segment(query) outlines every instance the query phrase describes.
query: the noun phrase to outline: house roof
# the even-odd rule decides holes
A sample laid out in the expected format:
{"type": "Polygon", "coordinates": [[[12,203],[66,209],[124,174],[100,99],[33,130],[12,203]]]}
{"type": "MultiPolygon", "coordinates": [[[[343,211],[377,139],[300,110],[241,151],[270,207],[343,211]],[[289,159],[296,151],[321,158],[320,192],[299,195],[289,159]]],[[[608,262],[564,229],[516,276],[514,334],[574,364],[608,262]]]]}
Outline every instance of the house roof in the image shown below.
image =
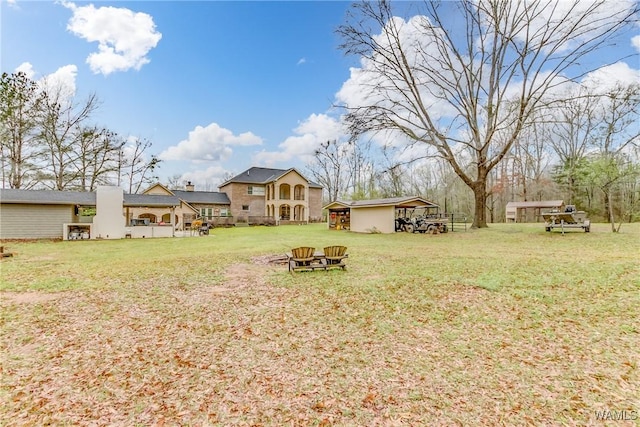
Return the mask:
{"type": "MultiPolygon", "coordinates": [[[[24,204],[69,205],[96,206],[96,192],[81,192],[48,190],[0,189],[0,203],[24,204]]],[[[124,194],[123,206],[140,206],[157,207],[180,206],[180,201],[176,196],[164,195],[124,194]]]]}
{"type": "Polygon", "coordinates": [[[348,201],[342,201],[338,200],[323,207],[323,209],[328,209],[342,207],[354,209],[368,207],[393,206],[397,208],[435,207],[439,207],[440,206],[426,199],[415,196],[409,197],[402,197],[386,198],[366,200],[348,201]]]}
{"type": "Polygon", "coordinates": [[[310,181],[294,168],[286,169],[277,169],[256,167],[252,167],[238,175],[221,184],[221,187],[231,183],[245,183],[266,184],[275,181],[280,177],[291,171],[295,171],[309,182],[309,187],[323,188],[320,184],[310,181]]]}
{"type": "Polygon", "coordinates": [[[226,205],[230,205],[231,202],[226,193],[218,192],[193,191],[177,190],[173,190],[174,195],[187,203],[194,204],[209,204],[226,205]]]}
{"type": "Polygon", "coordinates": [[[559,207],[563,205],[563,200],[551,200],[547,201],[532,201],[516,202],[512,201],[507,203],[506,208],[550,208],[559,207]]]}
{"type": "Polygon", "coordinates": [[[172,207],[179,206],[181,202],[179,198],[171,195],[158,195],[136,194],[124,194],[123,206],[128,207],[172,207]]]}
{"type": "MultiPolygon", "coordinates": [[[[171,190],[161,183],[160,182],[156,182],[141,192],[140,194],[149,194],[150,191],[155,188],[161,188],[164,193],[170,195],[174,193],[171,190]]],[[[155,193],[150,193],[153,194],[155,193]]]]}
{"type": "Polygon", "coordinates": [[[92,206],[96,204],[96,192],[79,192],[48,190],[35,190],[13,189],[0,189],[0,203],[27,204],[73,205],[79,205],[92,206]]]}

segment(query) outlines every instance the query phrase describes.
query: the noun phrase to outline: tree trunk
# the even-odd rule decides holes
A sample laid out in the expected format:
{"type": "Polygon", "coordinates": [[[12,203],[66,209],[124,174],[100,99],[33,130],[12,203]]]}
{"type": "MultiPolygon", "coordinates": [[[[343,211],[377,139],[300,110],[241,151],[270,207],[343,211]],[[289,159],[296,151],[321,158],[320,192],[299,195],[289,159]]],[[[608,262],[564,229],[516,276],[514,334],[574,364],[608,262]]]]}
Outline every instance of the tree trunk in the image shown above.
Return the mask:
{"type": "Polygon", "coordinates": [[[474,217],[472,228],[488,228],[486,217],[487,209],[486,202],[487,198],[486,185],[486,180],[477,180],[472,187],[474,195],[475,208],[474,217]]]}
{"type": "Polygon", "coordinates": [[[606,202],[607,200],[607,206],[608,218],[611,225],[612,231],[613,232],[615,233],[617,231],[615,225],[615,220],[614,216],[612,199],[612,195],[610,190],[605,191],[606,202]]]}

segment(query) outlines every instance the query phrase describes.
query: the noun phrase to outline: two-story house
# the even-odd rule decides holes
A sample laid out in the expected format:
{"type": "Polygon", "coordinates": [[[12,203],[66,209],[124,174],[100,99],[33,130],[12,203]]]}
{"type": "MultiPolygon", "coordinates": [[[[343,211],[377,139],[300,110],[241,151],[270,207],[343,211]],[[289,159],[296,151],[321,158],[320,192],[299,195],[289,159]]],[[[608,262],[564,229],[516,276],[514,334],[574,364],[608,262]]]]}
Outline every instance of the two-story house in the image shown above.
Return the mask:
{"type": "MultiPolygon", "coordinates": [[[[322,187],[306,178],[295,169],[277,169],[253,167],[221,184],[218,192],[199,191],[189,182],[184,190],[170,190],[161,184],[154,184],[142,193],[149,195],[169,195],[177,197],[181,203],[175,210],[174,224],[180,229],[187,229],[197,217],[216,225],[243,223],[256,224],[283,224],[317,222],[322,220],[322,187]]],[[[169,222],[169,213],[160,209],[138,208],[127,212],[127,223],[133,219],[148,219],[150,223],[169,222]]]]}
{"type": "Polygon", "coordinates": [[[225,182],[219,187],[219,191],[227,194],[230,201],[230,209],[237,222],[251,222],[251,217],[263,217],[272,218],[277,224],[302,223],[321,221],[322,213],[322,186],[309,180],[294,168],[286,169],[277,169],[253,167],[225,182]]]}

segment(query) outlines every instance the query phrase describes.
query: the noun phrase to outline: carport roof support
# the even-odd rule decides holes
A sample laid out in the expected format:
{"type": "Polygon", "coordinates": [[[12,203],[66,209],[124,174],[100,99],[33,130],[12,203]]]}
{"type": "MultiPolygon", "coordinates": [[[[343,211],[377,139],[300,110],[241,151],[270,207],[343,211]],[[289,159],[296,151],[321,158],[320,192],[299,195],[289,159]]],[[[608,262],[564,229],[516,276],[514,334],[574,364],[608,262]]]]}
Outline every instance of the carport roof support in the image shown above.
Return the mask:
{"type": "Polygon", "coordinates": [[[386,198],[366,200],[348,201],[342,201],[338,200],[323,207],[323,209],[328,209],[351,208],[351,209],[380,206],[393,206],[399,208],[431,207],[438,207],[440,206],[426,199],[419,197],[396,197],[394,198],[386,198]]]}
{"type": "Polygon", "coordinates": [[[530,201],[518,202],[512,201],[507,203],[506,208],[560,208],[563,204],[563,200],[549,200],[547,201],[530,201]]]}

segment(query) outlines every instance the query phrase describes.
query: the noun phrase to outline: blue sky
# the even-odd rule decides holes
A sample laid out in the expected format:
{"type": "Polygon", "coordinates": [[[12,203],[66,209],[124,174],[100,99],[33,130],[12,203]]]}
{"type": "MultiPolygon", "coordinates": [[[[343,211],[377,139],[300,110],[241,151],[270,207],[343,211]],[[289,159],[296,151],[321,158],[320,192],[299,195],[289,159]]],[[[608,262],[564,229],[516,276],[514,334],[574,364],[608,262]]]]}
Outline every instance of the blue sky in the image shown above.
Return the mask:
{"type": "MultiPolygon", "coordinates": [[[[333,104],[348,97],[358,98],[358,89],[350,67],[360,67],[359,58],[345,56],[339,49],[340,39],[334,30],[343,22],[350,3],[338,1],[140,1],[54,2],[42,1],[0,0],[1,26],[1,72],[27,71],[34,80],[53,75],[74,87],[79,101],[94,91],[102,102],[93,122],[122,134],[149,139],[153,145],[149,153],[159,155],[164,160],[158,173],[163,181],[174,174],[193,181],[201,188],[215,189],[226,174],[240,172],[252,166],[302,169],[320,142],[344,136],[333,104]]],[[[640,38],[636,33],[622,35],[616,47],[587,60],[605,63],[631,54],[614,73],[625,74],[624,80],[638,78],[640,38]]]]}
{"type": "MultiPolygon", "coordinates": [[[[307,122],[310,116],[319,119],[331,109],[335,95],[349,75],[349,66],[357,64],[357,58],[348,58],[338,49],[339,39],[334,31],[342,22],[349,3],[333,1],[322,2],[306,1],[291,2],[145,1],[78,2],[2,1],[2,71],[12,72],[25,63],[30,64],[34,80],[49,75],[68,65],[76,65],[75,81],[76,95],[81,100],[90,92],[96,92],[102,103],[94,118],[95,122],[122,134],[146,138],[154,143],[150,152],[163,155],[160,177],[182,174],[196,181],[218,183],[225,172],[238,173],[253,165],[276,167],[303,167],[305,160],[290,154],[283,154],[278,146],[290,137],[301,137],[296,129],[307,122]],[[96,27],[100,26],[100,9],[109,7],[147,14],[156,27],[149,27],[146,34],[129,35],[135,43],[153,45],[147,36],[153,32],[159,40],[143,55],[148,62],[136,67],[112,71],[106,67],[92,69],[86,58],[100,49],[96,27]],[[190,139],[190,131],[194,139],[209,138],[208,154],[201,151],[191,152],[191,157],[209,160],[193,162],[177,150],[179,143],[190,139]],[[85,9],[86,15],[97,16],[89,24],[93,29],[69,30],[70,20],[92,3],[95,10],[85,9]]],[[[110,15],[103,14],[122,21],[128,19],[113,11],[110,15]]],[[[126,38],[126,33],[112,36],[126,38]]]]}

